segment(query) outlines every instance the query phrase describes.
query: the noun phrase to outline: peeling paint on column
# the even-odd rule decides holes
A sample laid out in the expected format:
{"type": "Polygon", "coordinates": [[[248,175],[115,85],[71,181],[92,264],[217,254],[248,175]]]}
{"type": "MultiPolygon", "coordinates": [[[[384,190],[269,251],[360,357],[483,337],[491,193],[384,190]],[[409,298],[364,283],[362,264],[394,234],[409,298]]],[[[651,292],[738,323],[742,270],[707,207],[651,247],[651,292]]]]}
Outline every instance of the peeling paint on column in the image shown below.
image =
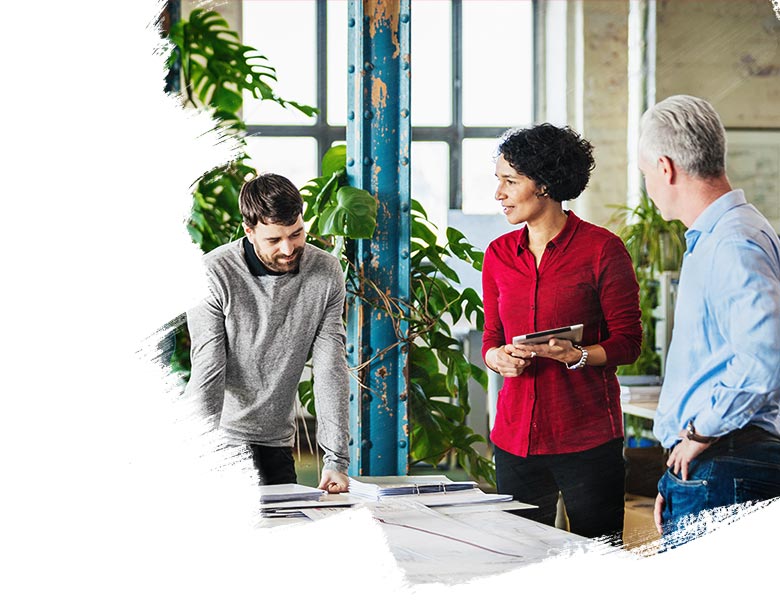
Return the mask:
{"type": "MultiPolygon", "coordinates": [[[[388,296],[400,298],[407,304],[410,293],[408,249],[410,245],[409,145],[411,140],[410,107],[410,0],[349,0],[350,18],[348,60],[349,114],[354,115],[347,125],[348,155],[355,158],[347,171],[350,184],[369,191],[378,201],[377,230],[372,239],[356,241],[354,258],[357,268],[388,296]]],[[[349,344],[357,350],[350,355],[351,365],[369,364],[352,385],[361,387],[351,407],[350,427],[353,438],[361,441],[359,454],[353,444],[351,474],[378,475],[405,474],[408,467],[408,424],[406,399],[408,395],[408,352],[397,336],[397,326],[404,336],[408,323],[395,324],[387,313],[375,308],[384,304],[374,287],[368,287],[360,293],[365,300],[357,301],[363,311],[351,310],[347,318],[349,344]]]]}
{"type": "Polygon", "coordinates": [[[385,108],[387,104],[387,85],[380,79],[372,76],[371,99],[372,106],[376,109],[385,108]]]}
{"type": "Polygon", "coordinates": [[[398,33],[398,27],[400,11],[400,0],[369,0],[365,2],[367,15],[371,16],[369,34],[373,38],[376,36],[377,30],[383,27],[388,27],[392,33],[392,38],[395,49],[392,57],[397,58],[400,53],[400,47],[398,33]]]}

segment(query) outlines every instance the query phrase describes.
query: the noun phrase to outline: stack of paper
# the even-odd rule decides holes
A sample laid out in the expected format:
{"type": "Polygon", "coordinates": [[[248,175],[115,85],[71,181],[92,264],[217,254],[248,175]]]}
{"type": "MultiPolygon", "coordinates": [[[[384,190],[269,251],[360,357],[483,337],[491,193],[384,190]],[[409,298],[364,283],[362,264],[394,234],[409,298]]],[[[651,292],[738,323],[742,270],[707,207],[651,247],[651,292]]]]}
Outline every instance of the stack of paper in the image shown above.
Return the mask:
{"type": "Polygon", "coordinates": [[[620,399],[622,403],[633,403],[654,402],[658,401],[661,388],[660,386],[630,386],[620,385],[620,399]]]}
{"type": "Polygon", "coordinates": [[[355,477],[349,479],[349,492],[353,495],[374,500],[389,496],[408,495],[442,492],[450,492],[473,489],[477,487],[477,483],[470,481],[453,481],[442,475],[428,475],[424,476],[395,476],[373,477],[355,477]]]}
{"type": "Polygon", "coordinates": [[[326,492],[321,489],[295,484],[276,484],[274,485],[263,485],[259,486],[261,503],[271,503],[296,500],[297,501],[317,500],[326,492]]]}

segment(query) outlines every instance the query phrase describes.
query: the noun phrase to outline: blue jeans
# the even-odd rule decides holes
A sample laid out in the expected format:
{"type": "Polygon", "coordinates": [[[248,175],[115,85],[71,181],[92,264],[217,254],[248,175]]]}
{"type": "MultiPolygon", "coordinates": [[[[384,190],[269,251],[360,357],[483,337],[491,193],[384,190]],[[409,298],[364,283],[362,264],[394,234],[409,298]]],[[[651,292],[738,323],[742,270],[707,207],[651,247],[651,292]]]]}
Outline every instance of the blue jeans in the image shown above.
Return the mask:
{"type": "Polygon", "coordinates": [[[618,438],[594,448],[579,452],[550,455],[533,455],[523,458],[507,452],[496,446],[494,452],[498,493],[512,494],[514,500],[539,506],[535,509],[512,511],[517,515],[553,526],[555,522],[559,489],[563,497],[571,532],[587,537],[610,536],[616,544],[621,544],[624,514],[625,466],[623,455],[623,438],[618,438]]]}
{"type": "Polygon", "coordinates": [[[664,497],[663,520],[665,537],[675,533],[682,527],[681,520],[688,515],[695,516],[701,511],[736,504],[766,500],[780,496],[780,438],[756,426],[748,426],[723,437],[695,458],[689,466],[688,480],[683,481],[668,468],[658,483],[658,491],[664,497]]]}

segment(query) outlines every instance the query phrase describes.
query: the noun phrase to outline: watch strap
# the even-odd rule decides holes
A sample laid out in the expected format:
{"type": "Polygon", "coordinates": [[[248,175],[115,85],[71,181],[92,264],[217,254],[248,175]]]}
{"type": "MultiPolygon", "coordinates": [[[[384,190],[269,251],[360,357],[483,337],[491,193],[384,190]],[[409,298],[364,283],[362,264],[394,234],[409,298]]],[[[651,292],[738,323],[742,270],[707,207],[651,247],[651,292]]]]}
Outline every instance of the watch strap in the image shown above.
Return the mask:
{"type": "Polygon", "coordinates": [[[687,439],[700,443],[706,443],[704,444],[714,443],[718,438],[715,436],[705,436],[697,434],[693,424],[693,420],[689,420],[686,426],[686,435],[687,439]]]}

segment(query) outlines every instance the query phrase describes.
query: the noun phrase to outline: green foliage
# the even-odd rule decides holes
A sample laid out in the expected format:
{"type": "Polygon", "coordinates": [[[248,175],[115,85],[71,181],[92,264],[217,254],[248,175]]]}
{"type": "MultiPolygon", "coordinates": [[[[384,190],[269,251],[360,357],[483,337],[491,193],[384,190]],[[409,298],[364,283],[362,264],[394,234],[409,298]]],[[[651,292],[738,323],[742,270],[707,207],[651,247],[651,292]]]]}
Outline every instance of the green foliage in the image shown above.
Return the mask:
{"type": "Polygon", "coordinates": [[[238,34],[230,29],[228,24],[219,13],[198,8],[192,11],[188,20],[182,19],[174,24],[169,35],[181,65],[182,91],[185,102],[195,108],[212,110],[221,134],[240,149],[237,158],[229,164],[218,166],[202,176],[195,184],[192,214],[187,226],[193,240],[206,252],[243,235],[241,217],[238,207],[238,194],[244,182],[256,174],[256,170],[247,164],[248,156],[243,152],[245,125],[240,116],[245,92],[251,93],[253,97],[274,102],[282,106],[296,109],[307,115],[313,115],[317,109],[280,98],[273,90],[272,85],[276,80],[275,71],[266,58],[253,48],[240,43],[238,34]]]}
{"type": "MultiPolygon", "coordinates": [[[[459,464],[472,476],[495,484],[493,464],[474,449],[473,444],[486,441],[464,424],[469,411],[468,382],[472,378],[486,389],[488,377],[483,369],[468,362],[457,339],[452,336],[451,326],[464,316],[482,330],[484,317],[481,300],[474,289],[457,290],[458,276],[446,260],[459,258],[480,271],[484,254],[469,243],[461,232],[448,227],[444,246],[439,244],[435,230],[419,203],[413,200],[411,269],[412,303],[403,307],[398,299],[385,297],[371,281],[361,278],[347,258],[347,240],[372,237],[376,226],[377,200],[366,191],[346,185],[346,146],[331,147],[322,160],[322,175],[311,180],[301,190],[309,241],[339,257],[350,283],[348,290],[366,301],[371,296],[381,296],[380,305],[396,323],[407,322],[407,335],[398,342],[410,344],[410,459],[436,464],[453,451],[459,464]]],[[[193,195],[193,212],[187,225],[191,237],[205,253],[242,235],[242,223],[238,205],[238,194],[244,182],[257,174],[247,163],[244,138],[246,127],[240,116],[244,93],[313,115],[317,109],[278,97],[271,87],[277,76],[264,55],[241,43],[238,35],[217,12],[195,8],[188,19],[177,22],[169,35],[181,62],[182,87],[185,104],[213,110],[223,137],[241,150],[235,161],[212,169],[197,181],[193,195]]],[[[172,366],[186,378],[189,372],[189,340],[186,329],[179,329],[172,366]]],[[[300,401],[309,414],[315,414],[313,380],[301,381],[298,387],[300,401]]]]}
{"type": "MultiPolygon", "coordinates": [[[[350,282],[348,293],[383,311],[393,320],[400,342],[409,345],[409,389],[410,461],[437,464],[453,451],[458,463],[472,476],[495,484],[494,463],[478,453],[473,446],[487,441],[464,423],[469,412],[468,385],[471,378],[487,389],[487,372],[466,359],[459,341],[452,335],[451,326],[464,317],[481,329],[485,323],[481,298],[473,288],[458,290],[459,277],[447,261],[459,259],[481,271],[484,253],[470,244],[462,233],[453,228],[446,228],[446,243],[440,244],[434,227],[419,201],[412,200],[411,223],[411,302],[405,306],[396,298],[388,297],[370,281],[360,276],[347,257],[346,238],[354,239],[364,232],[361,228],[370,223],[371,234],[376,222],[376,200],[365,191],[344,187],[346,168],[346,150],[344,146],[333,146],[323,159],[323,175],[310,181],[302,190],[306,203],[305,217],[309,234],[322,246],[340,256],[350,282]],[[345,210],[345,216],[337,216],[337,210],[345,210]],[[406,324],[406,333],[402,334],[401,322],[406,324]]],[[[308,385],[299,387],[303,404],[312,412],[308,385]]]]}
{"type": "Polygon", "coordinates": [[[325,206],[319,214],[319,230],[322,235],[340,235],[352,239],[371,238],[376,225],[377,207],[377,202],[369,193],[364,190],[352,187],[342,187],[337,190],[335,203],[332,202],[325,206]]]}
{"type": "Polygon", "coordinates": [[[665,221],[656,207],[646,193],[642,193],[638,204],[635,208],[619,207],[616,216],[624,218],[624,224],[617,233],[623,240],[636,268],[647,271],[649,276],[654,277],[664,271],[674,271],[679,269],[686,246],[684,237],[685,227],[680,221],[665,221]]]}
{"type": "Polygon", "coordinates": [[[346,145],[337,145],[330,148],[323,158],[321,166],[322,175],[307,182],[301,189],[304,206],[303,218],[307,225],[307,233],[310,243],[329,251],[340,258],[346,276],[350,275],[350,265],[345,254],[346,239],[370,238],[375,230],[378,202],[371,194],[364,190],[347,186],[346,165],[346,145]]]}
{"type": "Polygon", "coordinates": [[[298,385],[298,396],[302,405],[310,415],[315,416],[313,379],[306,380],[301,380],[298,385]]]}
{"type": "Polygon", "coordinates": [[[246,179],[256,174],[255,170],[244,162],[248,157],[242,154],[237,160],[209,171],[198,180],[193,193],[193,207],[187,227],[191,237],[204,252],[208,252],[223,244],[243,236],[242,220],[238,208],[238,196],[241,186],[246,179]]]}
{"type": "Polygon", "coordinates": [[[633,438],[637,440],[644,438],[645,439],[654,439],[652,436],[653,420],[636,415],[626,414],[625,417],[625,433],[626,439],[633,438]]]}
{"type": "Polygon", "coordinates": [[[279,98],[272,89],[272,82],[276,82],[275,69],[268,63],[268,59],[253,48],[241,43],[238,33],[230,29],[229,25],[219,13],[196,7],[191,13],[188,20],[181,20],[174,24],[169,37],[179,52],[185,97],[194,106],[209,106],[215,108],[217,118],[235,125],[239,129],[244,129],[242,122],[237,116],[243,105],[243,91],[250,92],[254,98],[272,101],[284,107],[292,107],[310,116],[316,113],[315,108],[279,98]]]}
{"type": "Polygon", "coordinates": [[[410,386],[411,460],[436,464],[450,452],[454,452],[459,465],[472,475],[496,484],[493,463],[478,453],[472,446],[487,441],[464,424],[469,411],[468,386],[472,378],[486,390],[488,377],[484,370],[468,361],[458,340],[452,335],[451,326],[464,317],[481,331],[485,323],[482,300],[474,289],[466,288],[460,291],[455,286],[459,281],[457,274],[447,263],[447,259],[459,259],[481,271],[484,253],[469,243],[461,232],[449,226],[445,232],[446,244],[440,245],[433,225],[419,202],[413,199],[411,215],[411,287],[412,303],[409,314],[408,337],[411,342],[409,358],[410,386]],[[454,398],[456,403],[442,402],[441,398],[454,398]]]}
{"type": "MultiPolygon", "coordinates": [[[[243,106],[243,92],[249,92],[255,97],[299,110],[310,116],[317,109],[281,99],[273,92],[272,84],[276,79],[274,70],[256,50],[240,43],[238,34],[230,30],[228,24],[217,12],[194,8],[188,20],[183,19],[173,24],[169,36],[174,48],[169,64],[178,56],[181,65],[182,95],[185,104],[197,109],[207,109],[212,111],[223,139],[235,145],[239,150],[237,157],[228,164],[218,166],[204,174],[194,183],[193,204],[187,228],[193,240],[205,253],[242,235],[242,221],[238,206],[238,196],[243,183],[256,174],[256,170],[247,164],[248,156],[243,150],[246,127],[239,114],[243,106]]],[[[188,334],[185,330],[177,332],[176,347],[171,367],[187,377],[190,367],[188,334]]]]}
{"type": "Polygon", "coordinates": [[[656,319],[653,312],[658,303],[658,289],[657,276],[664,271],[679,271],[686,245],[684,237],[685,227],[680,221],[665,221],[647,194],[643,191],[637,206],[633,209],[625,206],[619,206],[612,218],[613,222],[623,222],[617,233],[624,242],[633,263],[640,289],[640,308],[642,313],[643,339],[641,354],[634,364],[621,366],[617,372],[621,375],[660,375],[660,357],[655,351],[655,341],[656,319]]]}

